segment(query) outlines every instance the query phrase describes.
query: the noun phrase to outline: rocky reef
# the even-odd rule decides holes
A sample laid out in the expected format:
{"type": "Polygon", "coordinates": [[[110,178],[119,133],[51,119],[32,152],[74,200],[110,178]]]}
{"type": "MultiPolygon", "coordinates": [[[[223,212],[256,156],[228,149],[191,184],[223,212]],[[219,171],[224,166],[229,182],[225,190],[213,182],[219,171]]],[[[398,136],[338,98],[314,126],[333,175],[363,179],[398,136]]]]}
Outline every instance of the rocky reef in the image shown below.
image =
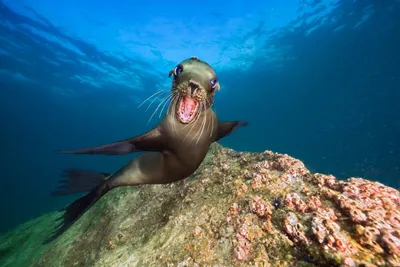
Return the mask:
{"type": "Polygon", "coordinates": [[[42,245],[54,224],[54,219],[61,214],[54,213],[43,216],[25,224],[0,238],[0,266],[166,266],[170,267],[197,266],[343,266],[400,266],[400,192],[380,183],[358,178],[339,180],[330,175],[309,173],[302,162],[289,156],[268,151],[261,153],[237,152],[215,144],[198,170],[188,180],[166,185],[148,185],[135,188],[119,188],[110,192],[98,202],[66,232],[50,244],[42,245]]]}

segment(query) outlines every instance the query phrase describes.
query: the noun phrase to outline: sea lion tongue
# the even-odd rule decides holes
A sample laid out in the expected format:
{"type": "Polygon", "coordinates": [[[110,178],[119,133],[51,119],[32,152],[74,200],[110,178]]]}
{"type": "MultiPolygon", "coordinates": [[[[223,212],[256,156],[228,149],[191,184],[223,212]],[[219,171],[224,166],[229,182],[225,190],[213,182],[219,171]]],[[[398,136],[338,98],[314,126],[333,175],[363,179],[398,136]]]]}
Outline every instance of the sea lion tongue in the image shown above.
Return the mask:
{"type": "Polygon", "coordinates": [[[198,104],[191,98],[187,97],[183,97],[181,101],[179,111],[179,115],[180,119],[184,122],[189,122],[192,120],[196,113],[197,107],[198,104]]]}

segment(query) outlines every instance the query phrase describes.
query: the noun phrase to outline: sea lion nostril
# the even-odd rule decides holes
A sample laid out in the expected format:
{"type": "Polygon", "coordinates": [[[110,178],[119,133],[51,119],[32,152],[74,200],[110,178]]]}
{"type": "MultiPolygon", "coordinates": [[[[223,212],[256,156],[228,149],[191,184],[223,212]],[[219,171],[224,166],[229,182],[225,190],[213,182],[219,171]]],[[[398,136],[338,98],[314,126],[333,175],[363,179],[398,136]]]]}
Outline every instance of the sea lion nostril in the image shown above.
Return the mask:
{"type": "Polygon", "coordinates": [[[193,82],[189,82],[189,86],[192,96],[196,90],[199,89],[199,85],[198,84],[193,82]]]}

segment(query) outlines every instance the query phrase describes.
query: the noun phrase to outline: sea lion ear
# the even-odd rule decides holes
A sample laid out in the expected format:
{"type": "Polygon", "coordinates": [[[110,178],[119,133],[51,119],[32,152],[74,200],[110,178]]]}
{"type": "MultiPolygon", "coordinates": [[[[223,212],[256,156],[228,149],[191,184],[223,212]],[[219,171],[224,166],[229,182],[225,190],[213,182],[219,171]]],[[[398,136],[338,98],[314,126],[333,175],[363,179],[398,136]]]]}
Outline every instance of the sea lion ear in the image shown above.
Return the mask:
{"type": "Polygon", "coordinates": [[[220,91],[221,89],[220,88],[220,84],[218,83],[215,87],[216,90],[220,91]]]}
{"type": "Polygon", "coordinates": [[[172,69],[169,73],[168,77],[171,77],[174,73],[174,69],[172,69]]]}

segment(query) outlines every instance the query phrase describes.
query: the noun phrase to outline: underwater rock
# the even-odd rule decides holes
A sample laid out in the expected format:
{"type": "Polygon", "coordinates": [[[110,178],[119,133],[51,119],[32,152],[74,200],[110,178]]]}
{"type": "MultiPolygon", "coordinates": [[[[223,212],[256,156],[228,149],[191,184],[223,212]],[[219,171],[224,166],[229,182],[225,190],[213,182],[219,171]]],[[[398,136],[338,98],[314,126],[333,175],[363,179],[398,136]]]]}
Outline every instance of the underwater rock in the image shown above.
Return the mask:
{"type": "Polygon", "coordinates": [[[165,185],[148,185],[137,187],[118,188],[110,192],[81,217],[68,231],[51,243],[42,245],[59,213],[53,213],[37,218],[0,237],[0,266],[177,266],[385,266],[400,266],[400,192],[380,183],[358,178],[338,180],[331,175],[311,174],[300,161],[289,156],[271,152],[257,153],[237,152],[215,144],[198,170],[187,180],[165,185]]]}

